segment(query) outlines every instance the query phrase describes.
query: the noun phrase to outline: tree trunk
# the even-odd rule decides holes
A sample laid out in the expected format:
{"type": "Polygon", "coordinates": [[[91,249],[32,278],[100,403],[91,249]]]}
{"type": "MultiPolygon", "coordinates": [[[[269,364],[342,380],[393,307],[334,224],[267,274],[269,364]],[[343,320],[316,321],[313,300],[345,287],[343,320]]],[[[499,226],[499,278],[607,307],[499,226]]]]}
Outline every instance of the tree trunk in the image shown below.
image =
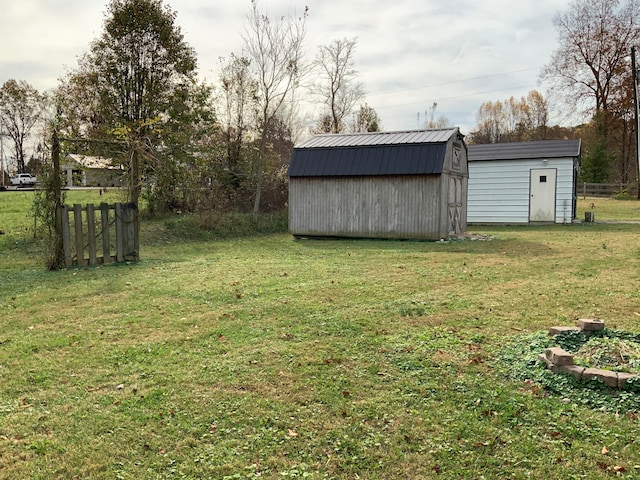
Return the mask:
{"type": "Polygon", "coordinates": [[[130,201],[138,205],[140,195],[141,191],[140,168],[140,159],[137,142],[133,150],[131,158],[131,170],[129,182],[130,197],[130,201]]]}
{"type": "Polygon", "coordinates": [[[256,167],[256,187],[253,210],[253,214],[254,218],[258,215],[260,207],[263,180],[265,164],[266,135],[266,127],[263,132],[260,144],[258,157],[258,161],[256,167]]]}
{"type": "Polygon", "coordinates": [[[62,203],[62,189],[60,175],[60,146],[57,132],[55,129],[52,136],[52,156],[53,170],[52,187],[54,199],[54,243],[53,262],[50,269],[57,269],[64,265],[64,254],[61,211],[62,203]]]}

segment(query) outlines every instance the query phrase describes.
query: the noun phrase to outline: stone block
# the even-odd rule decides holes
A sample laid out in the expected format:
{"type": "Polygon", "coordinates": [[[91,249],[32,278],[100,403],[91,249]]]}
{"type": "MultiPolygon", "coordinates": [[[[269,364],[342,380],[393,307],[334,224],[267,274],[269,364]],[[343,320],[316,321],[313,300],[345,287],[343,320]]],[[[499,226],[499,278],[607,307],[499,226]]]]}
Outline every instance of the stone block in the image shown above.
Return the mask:
{"type": "Polygon", "coordinates": [[[539,360],[547,365],[547,367],[550,367],[552,364],[552,362],[547,358],[545,354],[539,354],[538,357],[539,360]]]}
{"type": "Polygon", "coordinates": [[[542,362],[546,364],[547,368],[553,372],[554,373],[559,373],[561,368],[560,366],[555,364],[544,354],[538,354],[538,359],[542,362]]]}
{"type": "Polygon", "coordinates": [[[581,329],[577,327],[563,326],[554,326],[556,327],[551,327],[549,330],[549,336],[554,336],[563,333],[571,331],[580,331],[581,329]]]}
{"type": "Polygon", "coordinates": [[[546,349],[545,354],[547,358],[552,363],[559,366],[570,365],[574,365],[573,355],[563,349],[559,347],[554,347],[546,349]]]}
{"type": "Polygon", "coordinates": [[[598,319],[579,319],[577,323],[578,326],[581,330],[589,332],[590,331],[594,331],[603,330],[605,325],[603,321],[598,319]]]}
{"type": "Polygon", "coordinates": [[[625,383],[626,383],[629,379],[637,377],[637,375],[628,373],[626,372],[618,372],[618,383],[617,387],[620,388],[624,388],[625,383]]]}
{"type": "Polygon", "coordinates": [[[564,365],[559,368],[559,371],[570,375],[577,379],[581,379],[585,370],[585,368],[580,366],[574,365],[564,365]]]}
{"type": "Polygon", "coordinates": [[[617,372],[599,369],[587,368],[582,375],[585,380],[592,380],[595,378],[597,378],[603,382],[606,386],[617,388],[618,384],[618,376],[617,372]]]}

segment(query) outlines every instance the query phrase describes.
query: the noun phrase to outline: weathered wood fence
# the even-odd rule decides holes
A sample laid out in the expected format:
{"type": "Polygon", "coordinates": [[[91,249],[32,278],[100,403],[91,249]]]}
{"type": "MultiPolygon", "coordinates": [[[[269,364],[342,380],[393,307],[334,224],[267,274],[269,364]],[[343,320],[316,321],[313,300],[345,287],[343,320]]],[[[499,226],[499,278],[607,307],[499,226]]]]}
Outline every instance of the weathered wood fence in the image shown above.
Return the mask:
{"type": "Polygon", "coordinates": [[[631,183],[627,184],[621,183],[611,183],[607,184],[603,183],[583,183],[579,186],[580,194],[584,197],[588,196],[603,197],[610,197],[625,191],[631,195],[636,196],[638,187],[637,183],[631,183]]]}
{"type": "Polygon", "coordinates": [[[139,226],[137,205],[133,203],[120,203],[112,204],[102,203],[97,207],[91,203],[85,206],[76,203],[71,207],[67,205],[61,206],[62,229],[64,258],[66,267],[75,266],[96,265],[139,260],[139,226]]]}

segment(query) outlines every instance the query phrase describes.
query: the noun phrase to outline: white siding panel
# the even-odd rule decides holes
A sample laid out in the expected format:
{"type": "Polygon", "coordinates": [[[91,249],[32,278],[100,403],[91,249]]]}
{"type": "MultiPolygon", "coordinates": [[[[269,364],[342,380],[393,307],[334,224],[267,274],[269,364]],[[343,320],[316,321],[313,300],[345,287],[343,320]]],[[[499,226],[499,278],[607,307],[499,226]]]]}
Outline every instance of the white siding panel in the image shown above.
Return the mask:
{"type": "Polygon", "coordinates": [[[557,169],[555,223],[571,222],[573,195],[573,159],[564,159],[549,159],[545,164],[540,160],[519,160],[481,161],[469,162],[469,177],[467,218],[469,223],[529,223],[529,213],[530,169],[553,168],[557,169]]]}

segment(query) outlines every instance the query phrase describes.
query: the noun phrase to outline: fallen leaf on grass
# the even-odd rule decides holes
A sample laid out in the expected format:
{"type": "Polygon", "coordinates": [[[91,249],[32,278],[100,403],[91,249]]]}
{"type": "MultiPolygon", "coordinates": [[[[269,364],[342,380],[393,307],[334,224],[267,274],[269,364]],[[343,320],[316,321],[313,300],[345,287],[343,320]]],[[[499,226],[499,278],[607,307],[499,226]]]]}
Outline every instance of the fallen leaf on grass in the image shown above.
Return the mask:
{"type": "Polygon", "coordinates": [[[295,430],[289,429],[288,430],[288,434],[290,438],[297,438],[298,436],[297,432],[295,430]]]}
{"type": "Polygon", "coordinates": [[[490,445],[490,442],[475,442],[473,446],[476,448],[486,447],[490,445]]]}
{"type": "Polygon", "coordinates": [[[608,447],[603,447],[601,452],[603,455],[607,455],[609,452],[610,451],[606,448],[608,447]]]}

